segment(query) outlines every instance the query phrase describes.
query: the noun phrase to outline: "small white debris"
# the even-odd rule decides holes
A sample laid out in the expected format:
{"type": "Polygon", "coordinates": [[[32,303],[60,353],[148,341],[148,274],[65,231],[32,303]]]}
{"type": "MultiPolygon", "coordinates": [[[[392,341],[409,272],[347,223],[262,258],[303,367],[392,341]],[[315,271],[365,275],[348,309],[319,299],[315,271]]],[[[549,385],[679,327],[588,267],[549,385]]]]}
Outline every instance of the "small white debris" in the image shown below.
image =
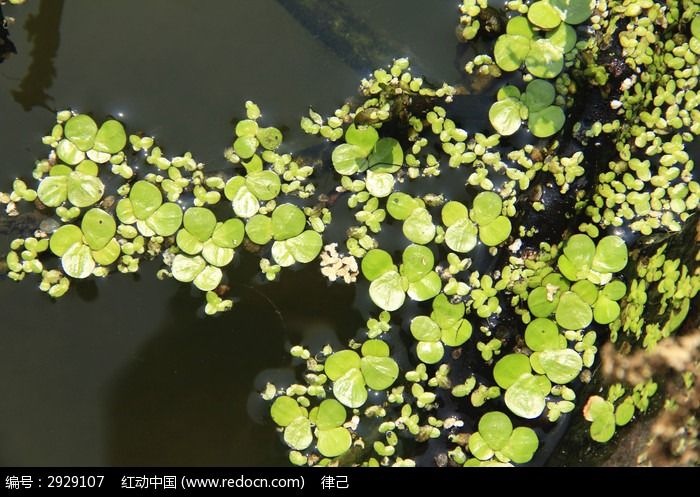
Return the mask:
{"type": "Polygon", "coordinates": [[[518,238],[508,247],[511,252],[515,252],[519,251],[522,245],[522,239],[518,238]]]}

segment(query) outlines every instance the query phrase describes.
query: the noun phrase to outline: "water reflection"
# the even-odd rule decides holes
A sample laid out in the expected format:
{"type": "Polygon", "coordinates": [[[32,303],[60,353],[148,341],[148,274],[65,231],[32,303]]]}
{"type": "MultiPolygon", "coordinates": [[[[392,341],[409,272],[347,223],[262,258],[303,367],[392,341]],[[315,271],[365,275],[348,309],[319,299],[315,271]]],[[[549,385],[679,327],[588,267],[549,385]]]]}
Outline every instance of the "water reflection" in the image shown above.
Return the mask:
{"type": "Polygon", "coordinates": [[[54,99],[46,92],[51,88],[56,75],[55,59],[60,43],[60,24],[64,6],[64,0],[41,0],[37,15],[28,15],[24,27],[33,46],[31,53],[31,62],[26,74],[20,83],[19,88],[11,92],[15,101],[21,105],[24,110],[28,111],[35,107],[39,107],[54,111],[47,104],[54,99]]]}

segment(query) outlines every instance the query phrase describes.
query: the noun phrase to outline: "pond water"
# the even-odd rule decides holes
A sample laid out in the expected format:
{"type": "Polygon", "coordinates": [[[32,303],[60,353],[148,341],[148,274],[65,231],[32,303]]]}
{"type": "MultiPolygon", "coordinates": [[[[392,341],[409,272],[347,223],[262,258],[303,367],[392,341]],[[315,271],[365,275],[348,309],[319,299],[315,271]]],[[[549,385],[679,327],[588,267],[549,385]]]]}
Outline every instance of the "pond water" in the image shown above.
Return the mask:
{"type": "MultiPolygon", "coordinates": [[[[259,372],[288,366],[287,346],[308,335],[351,337],[364,321],[366,299],[356,299],[354,286],[328,285],[315,267],[286,272],[278,283],[263,285],[255,277],[257,266],[246,259],[235,270],[237,309],[215,319],[202,317],[200,296],[174,281],[157,281],[155,264],[144,266],[138,276],[115,275],[106,280],[78,284],[59,302],[53,302],[30,283],[0,282],[0,399],[0,465],[286,465],[287,455],[271,425],[259,422],[247,404],[259,372]]],[[[29,177],[35,160],[47,154],[41,140],[53,121],[55,109],[72,108],[102,118],[111,114],[125,121],[129,129],[154,134],[171,155],[192,151],[195,157],[211,166],[224,165],[222,150],[231,143],[233,121],[243,115],[243,102],[250,98],[262,107],[266,121],[283,129],[290,150],[307,145],[297,123],[310,104],[321,113],[330,112],[355,92],[360,78],[373,68],[343,60],[322,32],[313,32],[279,0],[238,1],[208,0],[205,4],[192,0],[35,0],[20,8],[6,10],[18,20],[10,30],[19,53],[0,65],[0,189],[7,190],[15,176],[29,177]]],[[[458,15],[453,1],[427,2],[416,0],[346,0],[345,5],[357,15],[358,30],[370,28],[413,57],[416,65],[434,80],[456,81],[459,77],[453,29],[458,15]]],[[[6,247],[10,238],[0,234],[0,246],[6,247]]]]}

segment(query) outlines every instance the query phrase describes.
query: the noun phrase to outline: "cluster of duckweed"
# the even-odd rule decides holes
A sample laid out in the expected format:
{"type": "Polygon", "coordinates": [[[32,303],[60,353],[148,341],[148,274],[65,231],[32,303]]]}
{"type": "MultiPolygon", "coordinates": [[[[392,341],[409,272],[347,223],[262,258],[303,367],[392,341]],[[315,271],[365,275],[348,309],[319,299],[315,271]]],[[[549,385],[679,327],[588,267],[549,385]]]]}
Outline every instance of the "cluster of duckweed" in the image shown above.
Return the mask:
{"type": "MultiPolygon", "coordinates": [[[[462,41],[498,33],[491,54],[480,54],[467,64],[466,71],[506,80],[496,89],[488,118],[495,133],[470,132],[460,127],[449,106],[461,93],[447,83],[434,89],[412,74],[407,60],[400,59],[361,82],[360,98],[325,117],[312,110],[299,123],[305,132],[321,137],[332,150],[327,165],[338,178],[337,190],[355,219],[341,244],[324,245],[323,234],[332,214],[324,204],[304,207],[280,197],[310,199],[315,195],[314,168],[277,151],[283,137],[277,129],[260,127],[260,110],[250,102],[226,157],[242,174],[209,174],[189,155],[167,159],[151,137],[127,136],[121,124],[110,120],[99,127],[89,116],[62,113],[46,142],[54,151],[35,169],[36,191],[17,179],[7,202],[36,202],[64,224],[55,231],[13,241],[7,261],[13,280],[34,272],[42,276],[41,289],[58,298],[77,279],[138,270],[140,260],[161,255],[165,267],[158,273],[206,291],[206,313],[228,310],[233,302],[222,298],[225,269],[241,247],[260,253],[260,272],[273,281],[282,268],[319,259],[320,271],[332,281],[364,284],[377,312],[345,347],[308,350],[302,343],[289,350],[300,373],[298,383],[266,386],[262,393],[292,462],[299,465],[415,466],[419,444],[441,439],[437,463],[468,466],[524,464],[532,460],[540,444],[538,425],[559,422],[585,403],[576,398],[580,385],[590,381],[602,338],[631,337],[649,348],[679,327],[700,287],[697,264],[671,257],[664,243],[654,254],[628,248],[625,229],[664,236],[680,229],[697,207],[697,185],[692,176],[694,163],[685,148],[697,133],[698,5],[687,0],[660,2],[544,0],[506,2],[506,20],[480,0],[463,0],[459,31],[462,41]],[[522,224],[524,197],[535,212],[547,211],[541,182],[575,198],[580,224],[530,248],[538,227],[522,224]],[[616,117],[607,123],[567,123],[583,85],[602,88],[616,117]],[[614,156],[599,174],[588,174],[595,164],[588,145],[601,135],[610,136],[614,156]],[[415,183],[432,189],[436,176],[462,174],[463,194],[416,193],[415,183]],[[629,74],[619,89],[606,87],[611,78],[603,64],[607,47],[620,43],[619,74],[629,74]],[[122,182],[115,197],[105,197],[107,169],[122,182]],[[595,176],[592,196],[575,186],[585,176],[595,176]],[[497,329],[499,316],[513,314],[506,333],[497,329]],[[512,146],[510,135],[530,137],[526,146],[512,146]],[[579,141],[576,147],[561,147],[564,139],[579,141]],[[462,416],[477,411],[478,421],[462,416]]],[[[657,385],[650,382],[634,386],[612,385],[606,398],[593,395],[584,405],[593,440],[604,443],[647,407],[657,385]]]]}
{"type": "Polygon", "coordinates": [[[259,126],[260,112],[255,104],[247,102],[247,118],[237,123],[235,144],[225,155],[243,174],[206,174],[204,167],[188,153],[168,159],[150,136],[127,135],[122,123],[110,119],[99,126],[90,116],[64,111],[57,114],[57,123],[43,141],[52,148],[48,158],[38,162],[34,171],[37,189],[30,189],[24,181],[17,179],[7,200],[16,211],[19,203],[37,202],[46,217],[64,223],[49,232],[39,230],[30,238],[12,240],[7,260],[10,279],[21,281],[30,273],[41,276],[40,288],[56,299],[66,293],[72,280],[106,276],[115,270],[124,273],[137,272],[142,260],[161,256],[164,266],[158,273],[159,278],[171,277],[183,283],[190,283],[206,294],[205,313],[212,314],[230,309],[233,301],[224,298],[224,269],[232,263],[238,249],[247,241],[247,248],[261,255],[260,269],[268,279],[275,279],[281,268],[314,260],[322,249],[321,233],[330,221],[330,211],[321,207],[299,206],[289,200],[307,198],[315,191],[308,179],[314,169],[294,161],[290,155],[276,153],[283,136],[277,128],[259,126]],[[42,256],[53,253],[57,261],[42,256]],[[114,194],[106,196],[107,184],[114,194]]]}

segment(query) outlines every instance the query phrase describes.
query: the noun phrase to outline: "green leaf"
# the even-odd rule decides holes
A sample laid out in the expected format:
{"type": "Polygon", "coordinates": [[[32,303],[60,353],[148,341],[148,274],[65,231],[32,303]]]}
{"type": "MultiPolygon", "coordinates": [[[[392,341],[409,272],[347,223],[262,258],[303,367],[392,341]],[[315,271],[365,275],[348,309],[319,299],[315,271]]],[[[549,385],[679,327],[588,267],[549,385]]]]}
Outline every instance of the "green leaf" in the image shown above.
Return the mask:
{"type": "Polygon", "coordinates": [[[533,39],[536,36],[531,24],[528,21],[526,17],[522,16],[516,16],[509,20],[506,26],[506,33],[510,35],[518,35],[523,36],[529,39],[533,39]]]}
{"type": "Polygon", "coordinates": [[[61,258],[62,267],[66,275],[78,279],[84,279],[91,275],[95,268],[95,262],[92,257],[89,247],[80,243],[75,243],[65,252],[61,258]]]}
{"type": "Polygon", "coordinates": [[[323,243],[321,235],[312,230],[308,230],[295,237],[289,239],[285,241],[288,249],[291,254],[297,262],[305,264],[314,260],[319,254],[322,248],[323,243]]]}
{"type": "Polygon", "coordinates": [[[507,240],[510,235],[512,227],[510,220],[504,216],[498,216],[493,222],[479,227],[479,239],[487,246],[496,246],[507,240]]]}
{"type": "Polygon", "coordinates": [[[85,153],[80,150],[76,144],[67,139],[62,139],[55,148],[58,158],[63,162],[72,166],[77,165],[85,159],[85,153]]]}
{"type": "Polygon", "coordinates": [[[270,409],[270,413],[273,420],[278,426],[285,427],[291,424],[295,420],[300,417],[304,417],[304,412],[296,400],[288,396],[282,396],[275,399],[270,409]]]}
{"type": "Polygon", "coordinates": [[[86,152],[92,148],[94,143],[98,128],[96,124],[92,118],[86,115],[78,115],[69,119],[64,126],[64,133],[66,137],[82,151],[86,152]]]}
{"type": "Polygon", "coordinates": [[[388,196],[393,192],[395,181],[393,175],[385,172],[376,172],[372,170],[369,170],[366,175],[365,179],[367,191],[376,198],[383,198],[388,196]]]}
{"type": "Polygon", "coordinates": [[[249,137],[253,137],[257,134],[258,130],[258,125],[256,121],[249,119],[238,121],[235,130],[235,132],[238,137],[242,137],[246,136],[249,137]]]}
{"type": "Polygon", "coordinates": [[[381,138],[376,144],[372,153],[369,157],[369,166],[374,172],[393,173],[399,170],[403,163],[404,156],[402,148],[398,141],[393,138],[381,138]]]}
{"type": "Polygon", "coordinates": [[[546,79],[550,79],[554,78],[560,73],[563,68],[564,59],[562,50],[547,39],[540,38],[536,40],[530,45],[530,49],[525,59],[525,63],[528,70],[535,77],[546,79]]]}
{"type": "Polygon", "coordinates": [[[472,332],[472,327],[470,322],[465,319],[463,319],[454,324],[443,328],[442,331],[441,340],[445,345],[453,347],[458,347],[465,343],[471,336],[472,332]]]}
{"type": "Polygon", "coordinates": [[[362,374],[359,369],[353,368],[348,371],[341,377],[334,381],[333,386],[333,393],[336,399],[349,408],[357,408],[363,405],[367,401],[368,394],[362,374]]]}
{"type": "Polygon", "coordinates": [[[562,18],[557,10],[546,0],[539,0],[530,5],[527,13],[529,21],[533,24],[543,29],[548,30],[555,28],[561,24],[562,18]]]}
{"type": "Polygon", "coordinates": [[[549,106],[554,102],[556,93],[554,86],[547,81],[539,79],[535,79],[528,84],[523,98],[523,102],[528,108],[529,112],[536,112],[544,109],[549,106]]]}
{"type": "Polygon", "coordinates": [[[281,185],[280,177],[273,171],[265,170],[262,171],[251,173],[246,176],[246,186],[259,200],[268,201],[277,197],[280,193],[281,185]]]}
{"type": "Polygon", "coordinates": [[[226,266],[233,260],[234,254],[234,250],[230,248],[225,248],[218,245],[211,240],[207,240],[202,247],[202,255],[207,262],[213,266],[222,267],[226,266]]]}
{"type": "Polygon", "coordinates": [[[255,153],[259,144],[257,138],[250,136],[243,136],[236,139],[233,144],[234,152],[242,159],[250,159],[255,153]]]}
{"type": "Polygon", "coordinates": [[[501,452],[512,461],[517,464],[523,464],[529,462],[538,448],[539,444],[538,438],[535,432],[531,429],[527,427],[518,427],[514,429],[510,438],[506,445],[502,448],[501,452]]]}
{"type": "MultiPolygon", "coordinates": [[[[218,267],[210,266],[206,266],[195,278],[193,282],[198,289],[205,292],[212,291],[218,287],[221,281],[223,275],[222,271],[218,267]]],[[[227,250],[226,248],[221,250],[227,250]]]]}
{"type": "Polygon", "coordinates": [[[368,165],[365,151],[360,147],[356,145],[346,144],[341,144],[334,149],[332,153],[332,162],[335,169],[340,175],[352,175],[362,170],[367,169],[368,165]]]}
{"type": "Polygon", "coordinates": [[[387,343],[381,340],[375,339],[371,339],[364,342],[361,348],[362,356],[389,357],[390,351],[389,347],[387,343]]]}
{"type": "Polygon", "coordinates": [[[556,324],[552,320],[543,318],[537,318],[530,322],[527,327],[524,335],[526,344],[532,351],[539,351],[557,349],[561,348],[561,337],[556,324]]]}
{"type": "Polygon", "coordinates": [[[245,218],[249,218],[257,214],[260,208],[259,200],[246,186],[242,186],[238,188],[233,196],[232,205],[234,212],[238,217],[245,218]]]}
{"type": "Polygon", "coordinates": [[[545,407],[545,398],[552,386],[546,377],[539,375],[524,374],[517,379],[506,391],[504,398],[506,405],[514,414],[527,419],[533,419],[539,417],[542,413],[545,407]]]}
{"type": "Polygon", "coordinates": [[[559,300],[559,291],[550,295],[550,291],[546,287],[542,286],[531,290],[528,296],[528,307],[533,316],[540,318],[545,318],[552,314],[556,310],[559,300]]]}
{"type": "Polygon", "coordinates": [[[442,342],[439,341],[435,342],[426,342],[420,341],[416,347],[416,354],[421,361],[427,364],[436,364],[444,357],[444,348],[442,342]]]}
{"type": "Polygon", "coordinates": [[[442,281],[439,275],[435,272],[430,272],[419,280],[414,282],[410,282],[407,291],[407,293],[412,300],[421,302],[422,301],[426,301],[431,299],[438,295],[442,288],[442,281]]]}
{"type": "Polygon", "coordinates": [[[272,230],[275,240],[286,240],[301,234],[306,225],[306,217],[302,210],[295,205],[286,203],[280,205],[272,212],[272,230]]]}
{"type": "Polygon", "coordinates": [[[86,175],[93,176],[99,176],[99,167],[93,161],[89,160],[84,160],[74,168],[76,171],[86,175]]]}
{"type": "Polygon", "coordinates": [[[215,215],[211,210],[201,207],[191,207],[185,211],[183,219],[183,226],[187,231],[201,242],[209,240],[216,226],[217,222],[215,215]]]}
{"type": "Polygon", "coordinates": [[[59,207],[67,198],[67,184],[68,180],[67,176],[49,176],[42,179],[37,190],[38,197],[41,202],[48,207],[59,207]]]}
{"type": "Polygon", "coordinates": [[[82,244],[83,238],[83,233],[76,225],[63,225],[56,230],[51,236],[49,243],[49,247],[52,253],[59,257],[61,257],[67,252],[69,248],[75,244],[82,244]]]}
{"type": "Polygon", "coordinates": [[[590,430],[590,434],[592,439],[597,442],[602,443],[608,442],[615,434],[615,418],[614,414],[610,413],[609,414],[600,416],[595,419],[591,425],[590,430]]]}
{"type": "Polygon", "coordinates": [[[357,353],[351,350],[343,350],[334,353],[328,357],[325,363],[324,371],[328,378],[333,381],[337,380],[352,369],[359,369],[361,364],[361,358],[357,353]]]}
{"type": "Polygon", "coordinates": [[[135,182],[130,191],[129,198],[131,202],[134,216],[140,220],[147,220],[163,203],[161,190],[158,187],[147,181],[142,181],[135,182]]]}
{"type": "Polygon", "coordinates": [[[628,251],[624,241],[619,236],[611,235],[603,238],[598,242],[594,258],[592,264],[592,269],[602,273],[615,273],[621,271],[626,267],[628,259],[628,251]]]}
{"type": "Polygon", "coordinates": [[[496,193],[487,191],[479,193],[475,198],[473,202],[473,206],[470,214],[473,221],[480,225],[485,225],[492,222],[501,215],[502,207],[502,198],[496,193]]]}
{"type": "Polygon", "coordinates": [[[358,128],[354,123],[346,129],[345,138],[347,143],[358,147],[363,151],[365,157],[371,153],[379,138],[376,129],[370,126],[361,126],[358,128]]]}
{"type": "Polygon", "coordinates": [[[67,178],[67,196],[69,201],[75,206],[81,208],[92,206],[100,200],[103,196],[105,187],[101,180],[95,176],[86,175],[76,171],[71,173],[67,178]]]}
{"type": "Polygon", "coordinates": [[[465,304],[460,302],[454,304],[450,303],[446,295],[440,293],[433,301],[433,311],[430,317],[442,328],[446,328],[458,324],[465,314],[465,304]]]}
{"type": "Polygon", "coordinates": [[[577,35],[575,30],[568,24],[562,23],[555,30],[548,32],[546,36],[552,44],[559,48],[564,53],[568,53],[574,48],[577,41],[577,35]]]}
{"type": "Polygon", "coordinates": [[[391,357],[384,357],[368,356],[361,359],[361,369],[365,382],[369,388],[377,391],[381,391],[390,387],[397,380],[399,373],[399,369],[397,364],[391,357]]]}
{"type": "Polygon", "coordinates": [[[376,305],[384,310],[391,312],[400,308],[403,304],[405,300],[405,293],[402,284],[401,277],[397,271],[392,270],[386,272],[371,282],[369,290],[370,296],[372,300],[376,305]]]}
{"type": "Polygon", "coordinates": [[[548,378],[553,382],[559,384],[565,384],[574,380],[581,371],[583,364],[581,357],[577,352],[571,349],[566,348],[558,350],[546,350],[539,353],[538,358],[540,364],[548,378]]]}
{"type": "Polygon", "coordinates": [[[203,243],[201,242],[195,237],[189,233],[189,231],[182,229],[177,232],[176,239],[177,246],[184,252],[190,255],[194,255],[198,254],[202,251],[203,247],[203,243]]]}
{"type": "Polygon", "coordinates": [[[413,318],[410,324],[410,329],[411,333],[416,340],[427,342],[435,342],[441,340],[442,332],[438,324],[430,318],[426,316],[418,316],[413,318]]]}
{"type": "Polygon", "coordinates": [[[281,132],[277,128],[271,127],[267,127],[258,130],[257,134],[257,138],[263,147],[268,150],[276,150],[281,144],[283,140],[283,136],[281,132]]]}
{"type": "Polygon", "coordinates": [[[318,437],[317,448],[321,455],[331,458],[339,456],[346,452],[350,447],[352,443],[352,438],[349,431],[343,427],[339,427],[331,429],[319,431],[317,435],[318,437]]]}
{"type": "Polygon", "coordinates": [[[116,232],[116,223],[111,215],[101,209],[93,208],[88,211],[84,216],[81,224],[81,228],[86,242],[92,250],[99,250],[106,246],[109,241],[113,238],[116,232]]]}
{"type": "Polygon", "coordinates": [[[310,421],[305,417],[298,417],[287,426],[284,430],[284,441],[292,448],[296,450],[304,450],[312,443],[313,438],[310,421]]]}
{"type": "Polygon", "coordinates": [[[202,271],[206,266],[205,260],[199,256],[191,257],[179,254],[174,257],[171,268],[172,275],[178,281],[186,283],[192,282],[202,271]]]}
{"type": "Polygon", "coordinates": [[[587,280],[580,280],[575,283],[570,289],[579,296],[585,303],[589,305],[593,305],[597,299],[599,294],[597,286],[587,280]]]}
{"type": "Polygon", "coordinates": [[[449,201],[442,207],[441,216],[442,221],[445,226],[449,227],[461,220],[468,219],[468,209],[464,204],[454,201],[449,201]]]}
{"type": "Polygon", "coordinates": [[[111,154],[116,154],[123,150],[127,142],[127,136],[124,128],[122,124],[115,120],[108,120],[103,123],[96,135],[93,147],[95,151],[111,154]]]}
{"type": "Polygon", "coordinates": [[[322,430],[326,430],[338,427],[342,425],[345,422],[347,414],[344,406],[334,399],[325,399],[319,406],[315,422],[317,427],[322,430]]]}
{"type": "Polygon", "coordinates": [[[595,245],[591,238],[584,234],[575,234],[569,238],[563,248],[563,252],[571,262],[575,266],[580,268],[584,267],[590,267],[595,253],[595,245]]]}
{"type": "Polygon", "coordinates": [[[610,299],[604,295],[598,297],[593,308],[593,318],[597,323],[605,325],[611,323],[619,317],[621,310],[620,305],[615,301],[610,299]]]}
{"type": "Polygon", "coordinates": [[[287,241],[275,241],[272,246],[271,252],[273,258],[277,264],[283,267],[288,267],[293,265],[296,261],[294,257],[291,253],[286,242],[287,241]]]}
{"type": "MultiPolygon", "coordinates": [[[[411,244],[403,251],[402,258],[401,274],[407,278],[409,282],[417,282],[433,270],[435,262],[433,253],[429,248],[422,245],[411,244]]],[[[388,265],[383,267],[388,269],[388,265]]]]}
{"type": "Polygon", "coordinates": [[[566,23],[573,25],[583,23],[591,16],[595,2],[594,0],[550,0],[551,4],[558,10],[560,11],[562,17],[566,23]]]}
{"type": "Polygon", "coordinates": [[[229,219],[223,223],[218,223],[212,235],[212,241],[221,247],[233,249],[237,247],[243,242],[245,230],[245,227],[242,221],[234,218],[235,219],[229,219]]]}
{"type": "Polygon", "coordinates": [[[226,198],[232,201],[240,188],[246,185],[246,181],[245,177],[239,176],[234,176],[227,181],[224,190],[224,194],[226,198]]]}
{"type": "Polygon", "coordinates": [[[469,437],[468,446],[470,453],[475,457],[480,460],[485,461],[490,459],[494,456],[494,452],[480,434],[481,433],[476,432],[469,437]]]}
{"type": "Polygon", "coordinates": [[[133,224],[137,222],[137,219],[134,214],[133,205],[130,199],[126,198],[121,200],[117,203],[116,210],[117,219],[124,224],[133,224]]]}
{"type": "Polygon", "coordinates": [[[618,280],[613,280],[608,283],[605,286],[602,290],[602,294],[608,298],[616,301],[621,300],[625,295],[627,291],[627,287],[622,281],[618,280]]]}
{"type": "Polygon", "coordinates": [[[271,240],[273,235],[272,230],[272,221],[270,217],[259,214],[250,218],[245,225],[245,230],[247,235],[252,242],[259,245],[265,245],[271,240]]]}
{"type": "Polygon", "coordinates": [[[504,136],[509,136],[518,131],[522,123],[522,119],[520,113],[521,105],[520,101],[513,98],[505,98],[505,99],[494,102],[490,108],[489,113],[489,120],[496,132],[504,136]]]}
{"type": "Polygon", "coordinates": [[[528,127],[532,134],[539,138],[546,138],[552,136],[562,129],[565,122],[565,115],[563,111],[559,106],[552,105],[542,110],[530,113],[528,120],[528,127]]]}
{"type": "Polygon", "coordinates": [[[556,311],[556,322],[563,328],[569,330],[577,330],[586,328],[592,322],[592,312],[591,307],[587,304],[574,292],[568,291],[561,296],[556,311]]]}
{"type": "Polygon", "coordinates": [[[107,266],[113,263],[118,259],[121,254],[121,247],[117,240],[113,238],[101,249],[98,251],[92,251],[92,256],[96,263],[103,266],[107,266]]]}
{"type": "Polygon", "coordinates": [[[525,36],[506,34],[498,37],[494,49],[494,57],[497,65],[505,71],[516,71],[521,67],[530,50],[530,39],[525,36]]]}
{"type": "Polygon", "coordinates": [[[168,237],[176,233],[182,225],[183,215],[182,208],[177,204],[171,202],[167,202],[162,205],[148,218],[147,223],[148,227],[152,229],[158,236],[168,237]]]}
{"type": "Polygon", "coordinates": [[[403,228],[403,232],[406,237],[407,238],[414,243],[424,245],[432,241],[435,236],[436,230],[429,212],[424,208],[419,208],[414,210],[408,218],[404,221],[403,228]]]}
{"type": "Polygon", "coordinates": [[[484,414],[480,419],[478,425],[478,432],[491,449],[497,451],[504,447],[509,440],[513,431],[512,423],[507,415],[498,411],[494,411],[484,414]]]}
{"type": "Polygon", "coordinates": [[[446,230],[445,237],[445,244],[452,250],[459,253],[468,253],[476,246],[478,229],[472,222],[467,219],[463,219],[453,224],[446,230]]]}
{"type": "Polygon", "coordinates": [[[405,220],[412,214],[415,209],[423,207],[422,201],[402,192],[395,192],[390,195],[387,201],[387,210],[394,219],[401,220],[405,220]]]}
{"type": "Polygon", "coordinates": [[[396,271],[396,268],[389,253],[380,249],[372,249],[365,254],[366,255],[362,258],[361,269],[363,275],[368,281],[372,281],[389,271],[396,271]]]}
{"type": "Polygon", "coordinates": [[[527,356],[519,353],[504,355],[495,365],[493,371],[494,379],[500,388],[509,389],[522,375],[531,373],[531,369],[530,362],[527,356]]]}

